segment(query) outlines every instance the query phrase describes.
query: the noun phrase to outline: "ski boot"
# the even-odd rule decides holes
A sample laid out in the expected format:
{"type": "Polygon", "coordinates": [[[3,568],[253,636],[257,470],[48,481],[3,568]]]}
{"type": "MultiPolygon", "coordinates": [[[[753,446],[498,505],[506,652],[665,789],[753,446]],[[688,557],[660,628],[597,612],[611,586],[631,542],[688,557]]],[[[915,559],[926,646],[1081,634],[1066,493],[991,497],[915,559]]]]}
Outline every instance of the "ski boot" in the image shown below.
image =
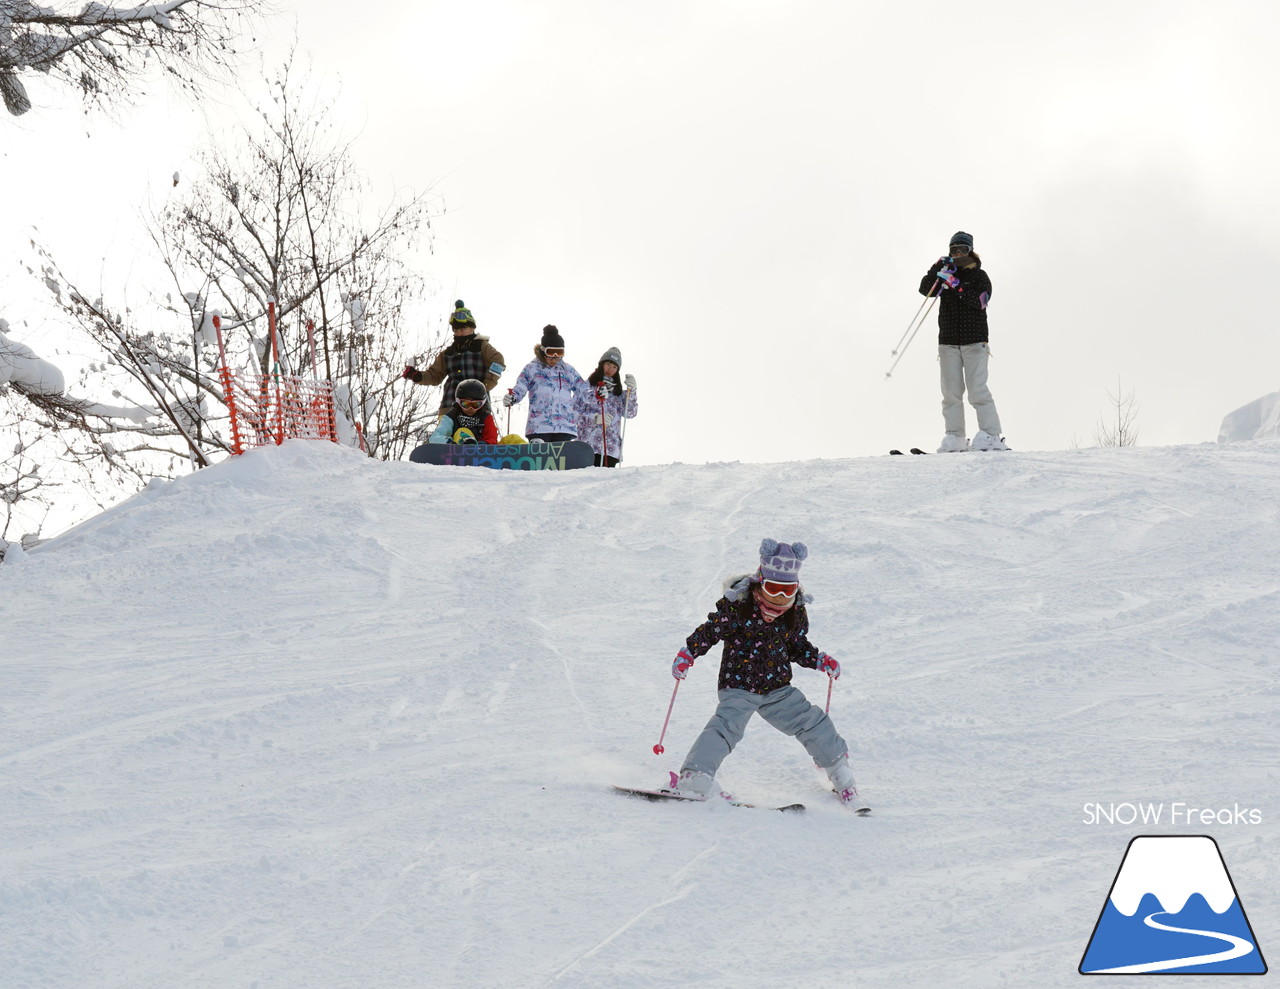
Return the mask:
{"type": "Polygon", "coordinates": [[[847,755],[837,763],[826,770],[835,792],[843,805],[861,817],[870,814],[871,808],[857,791],[852,771],[847,755]]]}
{"type": "Polygon", "coordinates": [[[1010,449],[1001,437],[992,435],[980,429],[970,441],[969,450],[982,452],[989,451],[1006,451],[1010,449]]]}

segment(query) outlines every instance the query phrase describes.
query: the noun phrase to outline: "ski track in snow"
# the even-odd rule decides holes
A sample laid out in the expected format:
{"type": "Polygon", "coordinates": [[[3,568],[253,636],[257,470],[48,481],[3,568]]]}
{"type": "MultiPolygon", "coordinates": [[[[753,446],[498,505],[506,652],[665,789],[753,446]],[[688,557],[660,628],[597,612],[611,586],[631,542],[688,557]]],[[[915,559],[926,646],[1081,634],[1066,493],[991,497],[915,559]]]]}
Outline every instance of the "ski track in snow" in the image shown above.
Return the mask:
{"type": "MultiPolygon", "coordinates": [[[[1280,926],[1276,724],[1280,722],[1280,444],[660,467],[536,474],[375,463],[328,445],[291,442],[147,491],[0,570],[0,979],[23,989],[272,989],[776,987],[1075,987],[1077,966],[1133,826],[1082,824],[1086,801],[1184,801],[1192,807],[1260,807],[1262,824],[1158,829],[1215,834],[1260,941],[1280,926]],[[723,577],[751,569],[761,537],[806,541],[812,641],[843,662],[831,706],[874,816],[856,820],[840,808],[799,744],[754,721],[720,779],[744,801],[807,804],[806,815],[623,799],[608,784],[654,785],[676,766],[714,708],[717,652],[700,661],[678,694],[662,758],[652,754],[671,693],[670,658],[715,603],[723,577]]],[[[826,679],[797,669],[795,685],[821,705],[826,679]]]]}

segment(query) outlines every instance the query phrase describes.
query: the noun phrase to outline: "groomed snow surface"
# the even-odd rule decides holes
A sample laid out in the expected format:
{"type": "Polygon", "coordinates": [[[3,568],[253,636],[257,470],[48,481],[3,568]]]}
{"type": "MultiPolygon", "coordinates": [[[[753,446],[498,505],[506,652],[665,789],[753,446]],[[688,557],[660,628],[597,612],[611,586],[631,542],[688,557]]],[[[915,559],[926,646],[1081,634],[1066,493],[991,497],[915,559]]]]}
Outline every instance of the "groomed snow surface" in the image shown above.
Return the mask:
{"type": "MultiPolygon", "coordinates": [[[[1276,795],[1280,790],[1280,443],[637,468],[537,474],[372,462],[337,446],[291,441],[150,490],[0,568],[0,985],[108,989],[380,989],[384,987],[1077,987],[1077,968],[1129,840],[1139,833],[1208,833],[1216,837],[1264,954],[1280,953],[1276,795]],[[621,798],[608,785],[661,783],[712,712],[717,653],[700,661],[678,693],[662,758],[652,753],[671,694],[670,658],[715,602],[723,576],[751,568],[762,536],[807,542],[812,640],[845,664],[831,706],[874,816],[858,820],[840,808],[799,744],[756,721],[721,773],[722,784],[749,801],[809,804],[806,815],[621,798]],[[1129,801],[1261,808],[1261,823],[1130,825],[1090,821],[1083,805],[1129,801]]],[[[823,704],[826,677],[799,669],[796,684],[823,704]]],[[[1143,987],[1185,983],[1157,975],[1143,987]]]]}

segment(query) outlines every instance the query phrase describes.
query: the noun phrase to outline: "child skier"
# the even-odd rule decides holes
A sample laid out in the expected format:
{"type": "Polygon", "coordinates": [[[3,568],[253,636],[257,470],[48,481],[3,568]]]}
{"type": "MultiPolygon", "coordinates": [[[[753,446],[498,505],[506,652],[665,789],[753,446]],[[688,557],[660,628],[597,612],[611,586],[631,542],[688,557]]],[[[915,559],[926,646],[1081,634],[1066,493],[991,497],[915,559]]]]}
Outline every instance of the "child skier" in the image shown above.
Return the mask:
{"type": "Polygon", "coordinates": [[[616,467],[622,458],[622,418],[634,418],[638,410],[635,378],[629,374],[619,381],[621,354],[618,348],[612,346],[602,356],[596,369],[587,379],[590,388],[582,391],[578,397],[577,437],[590,444],[595,452],[594,466],[616,467]]]}
{"type": "Polygon", "coordinates": [[[719,675],[717,710],[685,758],[678,779],[673,772],[672,789],[680,795],[706,800],[715,788],[715,773],[740,740],[752,715],[757,713],[776,729],[797,738],[826,773],[842,803],[862,815],[871,810],[857,792],[845,744],[828,715],[791,685],[792,663],[826,673],[834,679],[840,676],[840,665],[833,657],[815,648],[807,639],[808,623],[805,598],[798,580],[799,568],[809,553],[804,543],[782,544],[766,537],[760,547],[760,568],[754,573],[729,579],[714,612],[692,633],[672,663],[672,675],[683,680],[697,657],[704,655],[718,642],[724,642],[719,675]]]}
{"type": "Polygon", "coordinates": [[[427,441],[433,444],[475,442],[493,444],[498,442],[497,425],[488,405],[488,393],[483,383],[475,379],[466,379],[456,387],[453,405],[443,413],[436,428],[427,441]]]}

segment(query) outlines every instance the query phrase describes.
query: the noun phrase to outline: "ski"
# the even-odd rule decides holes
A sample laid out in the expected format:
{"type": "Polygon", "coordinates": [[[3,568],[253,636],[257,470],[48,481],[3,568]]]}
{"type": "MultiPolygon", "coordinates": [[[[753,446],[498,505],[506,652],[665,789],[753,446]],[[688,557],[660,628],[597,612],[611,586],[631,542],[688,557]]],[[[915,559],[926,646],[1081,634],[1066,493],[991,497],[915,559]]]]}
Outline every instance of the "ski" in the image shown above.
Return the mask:
{"type": "MultiPolygon", "coordinates": [[[[660,789],[656,790],[621,786],[614,784],[613,789],[622,794],[654,801],[669,800],[692,802],[707,802],[703,799],[684,795],[673,791],[660,789]]],[[[802,812],[806,809],[804,804],[796,803],[780,806],[759,805],[726,797],[724,801],[732,806],[753,809],[765,809],[783,812],[802,812]]]]}
{"type": "Polygon", "coordinates": [[[860,817],[865,817],[871,814],[871,808],[854,788],[854,800],[847,802],[843,799],[838,791],[831,791],[840,803],[847,808],[853,813],[860,817]]]}
{"type": "MultiPolygon", "coordinates": [[[[914,455],[927,455],[928,452],[915,447],[910,448],[910,453],[914,455]]],[[[892,449],[888,452],[892,455],[903,455],[902,450],[892,449]]]]}

